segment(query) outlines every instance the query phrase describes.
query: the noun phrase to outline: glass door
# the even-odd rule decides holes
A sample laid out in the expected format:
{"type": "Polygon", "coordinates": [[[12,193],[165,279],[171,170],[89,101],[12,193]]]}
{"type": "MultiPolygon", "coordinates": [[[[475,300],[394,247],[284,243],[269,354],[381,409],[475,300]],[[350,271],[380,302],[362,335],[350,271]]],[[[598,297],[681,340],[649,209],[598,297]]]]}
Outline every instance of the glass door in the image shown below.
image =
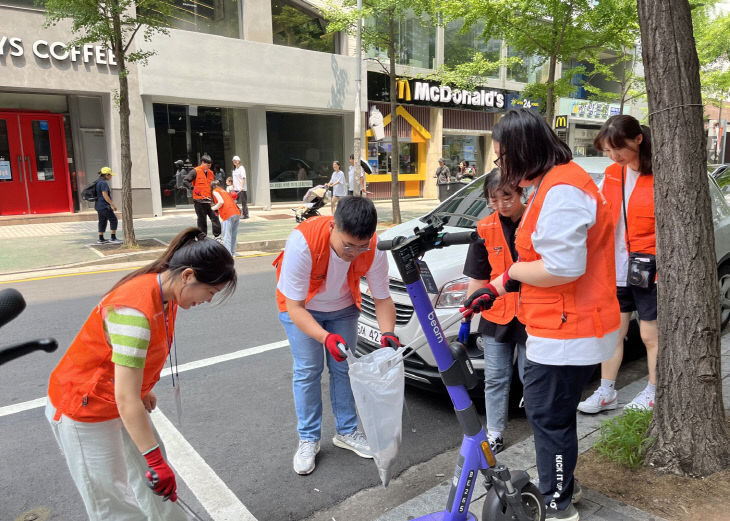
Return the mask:
{"type": "Polygon", "coordinates": [[[29,213],[28,200],[25,181],[27,176],[25,169],[20,138],[20,126],[18,114],[0,113],[0,215],[16,215],[29,213]]]}

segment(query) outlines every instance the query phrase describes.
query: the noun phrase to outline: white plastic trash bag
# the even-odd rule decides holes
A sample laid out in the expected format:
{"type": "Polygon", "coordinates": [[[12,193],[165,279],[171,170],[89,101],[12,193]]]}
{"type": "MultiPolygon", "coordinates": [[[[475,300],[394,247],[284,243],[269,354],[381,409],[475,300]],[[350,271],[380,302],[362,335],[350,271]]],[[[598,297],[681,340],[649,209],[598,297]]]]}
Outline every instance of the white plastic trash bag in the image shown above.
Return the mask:
{"type": "Polygon", "coordinates": [[[390,480],[402,437],[402,416],[404,396],[404,368],[402,360],[404,348],[396,350],[389,348],[380,348],[358,358],[352,352],[348,352],[349,375],[352,389],[360,419],[369,444],[374,454],[374,458],[382,483],[386,488],[390,480]]]}

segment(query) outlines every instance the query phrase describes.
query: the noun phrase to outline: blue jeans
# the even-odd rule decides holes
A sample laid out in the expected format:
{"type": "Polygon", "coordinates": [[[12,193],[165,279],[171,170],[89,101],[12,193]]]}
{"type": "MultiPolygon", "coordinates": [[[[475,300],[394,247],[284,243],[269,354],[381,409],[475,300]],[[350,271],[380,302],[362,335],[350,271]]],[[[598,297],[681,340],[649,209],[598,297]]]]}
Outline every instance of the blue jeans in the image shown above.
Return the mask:
{"type": "Polygon", "coordinates": [[[240,215],[234,215],[222,222],[222,234],[223,244],[229,251],[234,257],[236,253],[237,234],[240,221],[240,215]]]}
{"type": "Polygon", "coordinates": [[[522,344],[518,344],[498,342],[491,336],[483,334],[482,338],[484,349],[485,403],[488,431],[504,432],[506,430],[508,414],[509,394],[513,371],[514,351],[517,350],[518,373],[521,381],[523,380],[526,347],[522,344]]]}
{"type": "MultiPolygon", "coordinates": [[[[334,414],[337,434],[349,434],[356,430],[358,423],[356,408],[349,380],[349,367],[347,361],[337,362],[322,344],[299,330],[290,318],[288,312],[280,312],[279,317],[285,329],[290,345],[293,357],[293,392],[296,412],[298,421],[297,428],[301,440],[318,441],[321,437],[322,412],[321,375],[324,368],[325,355],[330,375],[329,389],[332,408],[334,414]]],[[[353,305],[342,310],[330,312],[309,311],[315,320],[328,332],[341,335],[352,350],[356,346],[359,309],[353,305]]]]}

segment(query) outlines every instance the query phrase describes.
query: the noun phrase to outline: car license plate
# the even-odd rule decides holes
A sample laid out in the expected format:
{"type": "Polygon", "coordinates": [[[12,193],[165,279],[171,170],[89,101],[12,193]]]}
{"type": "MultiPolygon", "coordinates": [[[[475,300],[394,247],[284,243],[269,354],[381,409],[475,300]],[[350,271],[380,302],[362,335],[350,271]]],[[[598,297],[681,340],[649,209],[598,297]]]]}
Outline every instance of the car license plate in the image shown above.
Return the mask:
{"type": "Polygon", "coordinates": [[[380,332],[376,329],[362,323],[358,323],[358,335],[363,338],[373,343],[378,344],[380,343],[380,332]]]}

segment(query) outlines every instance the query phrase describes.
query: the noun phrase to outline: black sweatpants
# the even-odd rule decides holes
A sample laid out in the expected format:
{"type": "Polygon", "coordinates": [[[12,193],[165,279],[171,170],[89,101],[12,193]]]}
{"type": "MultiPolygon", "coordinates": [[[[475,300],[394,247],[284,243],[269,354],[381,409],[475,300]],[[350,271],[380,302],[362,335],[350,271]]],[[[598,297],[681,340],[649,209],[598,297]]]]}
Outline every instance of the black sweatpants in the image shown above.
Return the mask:
{"type": "Polygon", "coordinates": [[[539,487],[547,505],[562,510],[566,509],[571,502],[574,485],[573,475],[578,458],[578,445],[576,419],[577,408],[583,390],[593,373],[596,365],[582,366],[554,366],[541,364],[526,360],[524,370],[524,395],[526,415],[534,433],[536,460],[539,478],[539,487]]]}
{"type": "Polygon", "coordinates": [[[238,192],[237,201],[241,207],[241,213],[243,218],[249,218],[249,212],[247,204],[247,191],[242,190],[238,192]]]}
{"type": "Polygon", "coordinates": [[[194,207],[197,217],[197,227],[207,235],[207,231],[208,231],[206,218],[209,217],[212,225],[213,235],[217,238],[221,233],[221,224],[219,218],[211,208],[211,203],[207,201],[194,200],[194,207]]]}
{"type": "Polygon", "coordinates": [[[98,218],[98,231],[100,235],[106,232],[107,222],[109,223],[110,229],[115,231],[117,230],[118,220],[114,212],[110,206],[97,210],[98,218]]]}

